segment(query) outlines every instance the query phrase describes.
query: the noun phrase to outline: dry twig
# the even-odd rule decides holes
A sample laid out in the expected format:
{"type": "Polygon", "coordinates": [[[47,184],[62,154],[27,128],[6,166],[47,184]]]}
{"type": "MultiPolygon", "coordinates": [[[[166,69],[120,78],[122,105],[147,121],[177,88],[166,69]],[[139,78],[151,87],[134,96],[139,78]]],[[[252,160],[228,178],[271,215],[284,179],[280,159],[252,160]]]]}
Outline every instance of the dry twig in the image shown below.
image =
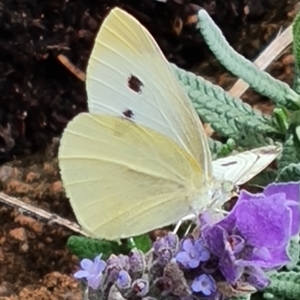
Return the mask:
{"type": "Polygon", "coordinates": [[[33,206],[22,201],[18,199],[7,195],[2,192],[0,192],[0,202],[1,202],[10,206],[17,209],[22,212],[25,212],[35,217],[37,217],[47,221],[48,224],[57,224],[64,227],[69,229],[74,232],[80,233],[81,235],[88,236],[79,226],[79,225],[73,222],[71,222],[66,219],[62,218],[55,214],[50,213],[46,211],[33,206]]]}
{"type": "MultiPolygon", "coordinates": [[[[292,25],[287,28],[280,34],[270,44],[259,56],[253,63],[261,70],[265,70],[287,47],[291,44],[293,39],[292,32],[292,25]]],[[[233,97],[240,98],[248,88],[250,86],[242,80],[240,78],[229,91],[229,92],[233,97]]]]}
{"type": "Polygon", "coordinates": [[[85,80],[85,76],[84,72],[83,72],[72,63],[67,57],[62,54],[59,54],[57,57],[58,60],[72,73],[80,80],[84,82],[85,80]]]}

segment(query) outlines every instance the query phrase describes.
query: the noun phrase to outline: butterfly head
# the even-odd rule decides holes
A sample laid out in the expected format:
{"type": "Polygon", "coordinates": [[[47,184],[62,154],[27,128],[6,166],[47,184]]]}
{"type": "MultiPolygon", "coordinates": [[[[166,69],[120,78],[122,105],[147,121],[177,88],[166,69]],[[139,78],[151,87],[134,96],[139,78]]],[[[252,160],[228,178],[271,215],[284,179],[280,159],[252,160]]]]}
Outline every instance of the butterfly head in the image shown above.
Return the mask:
{"type": "Polygon", "coordinates": [[[210,210],[211,209],[221,209],[224,203],[228,201],[232,196],[235,190],[235,187],[233,183],[229,181],[216,181],[213,188],[211,195],[211,201],[209,205],[210,210]]]}

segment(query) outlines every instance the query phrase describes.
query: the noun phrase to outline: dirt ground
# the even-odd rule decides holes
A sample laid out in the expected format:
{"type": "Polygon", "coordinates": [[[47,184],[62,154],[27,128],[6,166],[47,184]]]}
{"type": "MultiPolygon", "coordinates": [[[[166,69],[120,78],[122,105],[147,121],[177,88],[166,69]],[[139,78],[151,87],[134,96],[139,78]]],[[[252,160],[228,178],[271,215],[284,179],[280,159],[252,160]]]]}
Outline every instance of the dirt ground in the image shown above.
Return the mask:
{"type": "MultiPolygon", "coordinates": [[[[73,221],[76,220],[65,197],[59,175],[56,156],[59,136],[69,120],[78,113],[86,110],[86,95],[83,83],[65,68],[56,57],[61,53],[84,72],[99,24],[110,8],[117,5],[122,7],[139,19],[151,32],[169,60],[186,69],[194,71],[228,90],[232,86],[236,79],[230,75],[216,62],[193,26],[193,18],[197,5],[205,8],[220,26],[231,45],[248,59],[254,59],[276,35],[281,28],[290,24],[297,10],[296,0],[285,1],[257,0],[196,0],[192,3],[184,0],[168,0],[164,3],[153,0],[136,1],[132,0],[78,0],[74,1],[56,0],[0,0],[0,7],[0,104],[0,186],[2,191],[9,195],[73,221]]],[[[22,210],[14,209],[0,203],[0,299],[46,299],[81,299],[80,286],[71,276],[78,264],[78,259],[66,250],[65,244],[72,232],[56,225],[44,223],[24,214],[22,210]]],[[[292,84],[293,60],[290,47],[268,70],[273,76],[292,84]]],[[[272,106],[268,100],[252,92],[247,92],[242,99],[264,112],[270,112],[272,106]]]]}

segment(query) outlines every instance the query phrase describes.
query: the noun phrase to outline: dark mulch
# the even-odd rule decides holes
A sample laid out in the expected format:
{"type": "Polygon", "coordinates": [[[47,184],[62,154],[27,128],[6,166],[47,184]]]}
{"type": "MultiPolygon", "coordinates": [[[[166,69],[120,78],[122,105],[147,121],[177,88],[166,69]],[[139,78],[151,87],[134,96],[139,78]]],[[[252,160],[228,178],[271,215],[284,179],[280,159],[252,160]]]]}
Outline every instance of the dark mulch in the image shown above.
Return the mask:
{"type": "MultiPolygon", "coordinates": [[[[52,137],[59,135],[66,124],[77,113],[86,109],[86,96],[84,85],[57,60],[57,54],[64,54],[77,66],[84,71],[87,63],[95,35],[103,18],[112,6],[120,5],[139,19],[152,33],[169,60],[184,68],[190,68],[212,59],[210,53],[193,25],[188,25],[195,10],[195,6],[184,0],[168,0],[167,4],[152,0],[135,1],[131,0],[103,1],[83,0],[71,1],[55,0],[49,1],[27,0],[3,0],[0,9],[1,18],[0,27],[0,88],[2,99],[0,106],[0,122],[2,134],[0,141],[4,159],[11,159],[11,155],[25,155],[43,148],[50,142],[52,137]]],[[[243,2],[235,0],[203,1],[197,0],[194,4],[207,8],[224,32],[230,43],[246,57],[253,58],[265,43],[276,35],[282,22],[287,20],[287,12],[290,7],[286,1],[276,1],[276,6],[272,5],[272,1],[251,0],[248,5],[249,15],[245,16],[247,8],[243,2]]],[[[221,68],[211,65],[207,75],[212,75],[221,68]]]]}

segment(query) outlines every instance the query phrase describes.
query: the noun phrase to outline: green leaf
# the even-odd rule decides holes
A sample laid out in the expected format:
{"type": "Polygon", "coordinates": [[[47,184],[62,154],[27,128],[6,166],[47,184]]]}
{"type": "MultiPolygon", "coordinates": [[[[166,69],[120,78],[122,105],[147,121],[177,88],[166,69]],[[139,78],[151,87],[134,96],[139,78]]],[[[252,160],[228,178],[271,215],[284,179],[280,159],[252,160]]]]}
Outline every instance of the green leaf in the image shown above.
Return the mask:
{"type": "Polygon", "coordinates": [[[290,134],[287,138],[283,145],[283,150],[282,155],[279,161],[279,171],[281,172],[282,169],[290,165],[291,164],[296,164],[300,162],[300,153],[298,145],[295,142],[294,135],[292,134],[290,134]]]}
{"type": "Polygon", "coordinates": [[[295,18],[293,22],[293,52],[295,60],[294,74],[293,87],[293,88],[299,95],[300,91],[300,11],[295,18]]]}
{"type": "MultiPolygon", "coordinates": [[[[148,235],[142,235],[133,238],[135,246],[138,249],[145,253],[146,253],[151,249],[152,243],[152,242],[150,238],[148,235]]],[[[134,248],[133,246],[132,248],[134,248]]]]}
{"type": "Polygon", "coordinates": [[[221,64],[230,72],[239,78],[243,79],[252,88],[259,93],[269,98],[276,103],[282,106],[300,107],[300,95],[298,94],[285,83],[272,77],[267,72],[260,70],[250,61],[235,51],[226,40],[221,31],[209,15],[204,9],[200,9],[198,13],[199,22],[197,24],[207,45],[221,64]]]}
{"type": "Polygon", "coordinates": [[[300,68],[300,11],[296,16],[293,22],[293,52],[295,60],[295,64],[298,69],[300,68]]]}
{"type": "Polygon", "coordinates": [[[273,111],[273,119],[279,130],[281,132],[285,135],[288,130],[290,125],[290,120],[288,112],[286,108],[282,107],[275,107],[273,111]]]}
{"type": "Polygon", "coordinates": [[[291,163],[291,164],[281,169],[276,179],[277,182],[285,182],[296,181],[300,181],[300,163],[291,163]]]}
{"type": "Polygon", "coordinates": [[[297,235],[290,240],[288,248],[288,253],[290,260],[290,262],[285,266],[288,270],[292,270],[297,267],[297,264],[299,264],[300,254],[300,248],[299,239],[299,235],[297,235]]]}
{"type": "Polygon", "coordinates": [[[277,174],[277,173],[275,170],[269,169],[262,172],[253,178],[251,181],[247,183],[247,185],[252,186],[264,187],[271,183],[275,181],[277,174]]]}
{"type": "Polygon", "coordinates": [[[251,299],[251,295],[244,295],[242,296],[234,297],[229,300],[250,300],[251,299]]]}
{"type": "Polygon", "coordinates": [[[207,123],[222,137],[231,138],[238,146],[252,148],[274,143],[272,138],[266,136],[280,133],[275,127],[271,117],[263,114],[259,111],[254,109],[248,104],[237,98],[232,97],[229,93],[224,91],[221,87],[213,84],[201,77],[181,69],[171,63],[171,67],[183,86],[202,122],[207,123]]]}
{"type": "Polygon", "coordinates": [[[71,236],[67,242],[67,248],[75,255],[81,259],[86,258],[93,259],[102,252],[102,259],[106,259],[112,254],[118,255],[119,254],[126,254],[131,250],[126,240],[121,242],[121,243],[103,240],[89,238],[87,237],[75,236],[71,236]]]}

